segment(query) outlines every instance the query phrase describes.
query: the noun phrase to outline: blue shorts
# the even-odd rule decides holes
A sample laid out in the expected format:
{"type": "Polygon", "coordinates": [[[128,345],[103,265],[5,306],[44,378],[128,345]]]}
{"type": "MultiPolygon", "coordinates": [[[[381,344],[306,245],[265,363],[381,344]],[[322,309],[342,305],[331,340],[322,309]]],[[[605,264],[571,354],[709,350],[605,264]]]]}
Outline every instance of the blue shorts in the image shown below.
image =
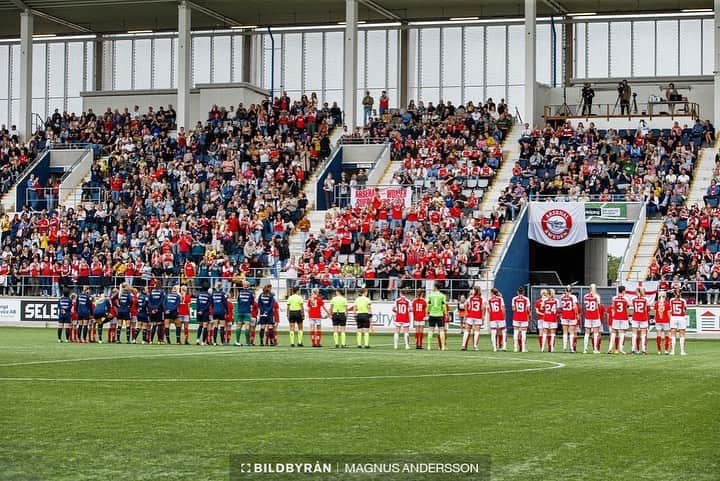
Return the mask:
{"type": "Polygon", "coordinates": [[[206,323],[210,321],[209,315],[207,311],[203,311],[201,315],[199,312],[196,316],[196,318],[198,323],[206,323]]]}
{"type": "Polygon", "coordinates": [[[274,321],[273,316],[260,314],[258,318],[258,320],[257,324],[260,325],[274,325],[274,321]]]}
{"type": "Polygon", "coordinates": [[[70,324],[72,320],[70,316],[59,316],[58,322],[62,324],[70,324]]]}
{"type": "Polygon", "coordinates": [[[216,321],[220,321],[224,322],[226,314],[224,313],[222,314],[213,314],[213,320],[216,321]]]}
{"type": "Polygon", "coordinates": [[[169,311],[169,314],[166,316],[167,318],[172,320],[180,318],[178,313],[177,310],[173,310],[175,311],[169,311]]]}

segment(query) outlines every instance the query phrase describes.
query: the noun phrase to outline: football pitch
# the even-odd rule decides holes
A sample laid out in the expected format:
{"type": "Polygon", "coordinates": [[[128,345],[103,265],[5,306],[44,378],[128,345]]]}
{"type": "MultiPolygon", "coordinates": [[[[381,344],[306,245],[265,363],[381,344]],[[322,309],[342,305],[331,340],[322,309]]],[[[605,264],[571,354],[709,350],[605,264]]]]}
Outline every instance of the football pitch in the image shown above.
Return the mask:
{"type": "MultiPolygon", "coordinates": [[[[55,329],[2,328],[0,334],[0,480],[243,480],[242,474],[232,475],[230,465],[247,454],[283,456],[316,455],[360,455],[372,463],[380,455],[400,458],[415,454],[489,456],[492,480],[718,480],[720,469],[720,341],[688,340],[688,357],[657,356],[651,339],[649,356],[540,354],[535,337],[529,340],[530,353],[490,352],[488,336],[482,338],[480,352],[459,352],[459,336],[451,336],[449,352],[392,350],[392,335],[374,335],[371,349],[289,348],[286,334],[275,348],[56,344],[55,329]]],[[[392,476],[344,478],[393,480],[392,476]]],[[[304,475],[276,479],[314,479],[304,475]]],[[[332,340],[326,332],[323,341],[327,347],[332,340]]]]}

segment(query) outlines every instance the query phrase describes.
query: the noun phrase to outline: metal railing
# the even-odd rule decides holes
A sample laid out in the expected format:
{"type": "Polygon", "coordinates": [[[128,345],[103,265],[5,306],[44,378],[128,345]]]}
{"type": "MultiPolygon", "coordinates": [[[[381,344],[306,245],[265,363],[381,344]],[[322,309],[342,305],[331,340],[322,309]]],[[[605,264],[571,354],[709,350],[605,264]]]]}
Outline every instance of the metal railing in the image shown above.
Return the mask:
{"type": "MultiPolygon", "coordinates": [[[[260,277],[242,277],[243,281],[248,282],[250,288],[257,289],[269,284],[278,297],[284,299],[291,288],[298,287],[302,295],[308,296],[311,292],[316,287],[324,298],[330,298],[337,289],[346,297],[352,300],[357,296],[362,288],[367,289],[370,299],[394,301],[402,288],[413,295],[419,290],[430,291],[436,283],[440,283],[440,290],[452,300],[457,300],[463,295],[467,296],[471,288],[477,284],[489,286],[490,278],[488,270],[473,269],[473,276],[441,280],[431,280],[365,279],[361,277],[338,277],[331,280],[328,285],[314,280],[304,283],[296,278],[259,276],[260,277]]],[[[66,289],[76,293],[88,285],[93,294],[109,294],[124,283],[139,290],[149,285],[156,285],[168,289],[176,285],[184,285],[188,287],[191,294],[210,287],[215,288],[219,285],[231,296],[235,296],[240,288],[239,278],[235,280],[218,276],[185,278],[184,276],[142,275],[129,277],[118,275],[110,277],[96,276],[82,278],[18,275],[0,276],[0,296],[26,296],[57,297],[66,289]]]]}
{"type": "Polygon", "coordinates": [[[589,113],[583,110],[583,104],[563,104],[545,105],[544,110],[544,119],[556,119],[569,117],[582,118],[589,120],[596,118],[625,118],[629,119],[642,117],[651,120],[655,117],[685,117],[689,116],[696,120],[700,115],[699,103],[685,101],[665,101],[641,103],[635,103],[631,101],[629,107],[623,110],[619,102],[614,104],[609,103],[593,104],[589,113]],[[663,106],[667,107],[669,111],[660,110],[663,106]]]}
{"type": "Polygon", "coordinates": [[[544,195],[531,193],[528,197],[530,201],[549,202],[620,202],[627,203],[632,202],[636,203],[645,201],[639,200],[632,200],[627,198],[627,194],[610,194],[606,196],[605,195],[571,194],[544,195]]]}
{"type": "Polygon", "coordinates": [[[383,144],[388,143],[388,137],[379,137],[357,136],[348,135],[341,137],[338,141],[338,145],[356,145],[379,144],[383,144]]]}
{"type": "Polygon", "coordinates": [[[57,188],[49,187],[39,188],[32,192],[29,188],[26,192],[26,204],[30,207],[31,211],[41,211],[45,210],[49,211],[61,205],[67,207],[75,207],[83,202],[98,203],[108,199],[109,195],[106,189],[99,187],[92,187],[79,186],[75,187],[63,187],[57,188]]]}

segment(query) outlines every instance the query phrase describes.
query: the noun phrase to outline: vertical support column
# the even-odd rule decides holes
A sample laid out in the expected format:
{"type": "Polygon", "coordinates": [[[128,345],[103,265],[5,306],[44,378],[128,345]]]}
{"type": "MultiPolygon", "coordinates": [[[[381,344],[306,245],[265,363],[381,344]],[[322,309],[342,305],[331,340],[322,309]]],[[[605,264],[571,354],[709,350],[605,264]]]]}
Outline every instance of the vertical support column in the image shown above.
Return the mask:
{"type": "Polygon", "coordinates": [[[357,108],[357,60],[358,54],[357,50],[358,46],[357,37],[358,4],[357,0],[346,0],[346,21],[344,43],[344,79],[343,84],[344,112],[345,124],[351,132],[355,129],[357,122],[356,112],[357,108]]]}
{"type": "Polygon", "coordinates": [[[33,47],[32,43],[33,29],[33,15],[28,9],[20,14],[20,71],[18,128],[21,138],[26,140],[33,134],[32,123],[32,59],[33,47]]]}
{"type": "Polygon", "coordinates": [[[104,44],[102,36],[98,36],[94,43],[94,75],[92,83],[92,89],[95,91],[102,91],[104,87],[103,84],[104,62],[105,53],[104,44]]]}
{"type": "Polygon", "coordinates": [[[192,51],[191,28],[191,10],[184,0],[178,6],[178,58],[177,81],[177,103],[176,108],[177,118],[176,122],[178,128],[183,127],[188,131],[192,128],[190,116],[190,89],[192,81],[192,51]]]}
{"type": "Polygon", "coordinates": [[[589,238],[585,243],[585,284],[595,283],[599,286],[608,286],[608,269],[607,246],[607,238],[589,238]]]}
{"type": "Polygon", "coordinates": [[[720,119],[720,0],[714,0],[714,71],[714,114],[713,112],[714,125],[719,125],[720,119]]]}
{"type": "Polygon", "coordinates": [[[536,82],[536,0],[525,0],[525,63],[526,67],[525,72],[525,96],[524,121],[528,123],[532,126],[535,124],[535,104],[536,82]]]}
{"type": "Polygon", "coordinates": [[[571,80],[574,74],[575,53],[574,50],[574,24],[565,20],[562,24],[563,51],[564,53],[563,60],[562,79],[563,85],[567,86],[571,84],[571,80]]]}
{"type": "Polygon", "coordinates": [[[257,70],[255,63],[259,60],[254,51],[254,44],[258,41],[255,35],[250,34],[243,36],[243,49],[242,56],[243,62],[242,67],[241,82],[248,83],[255,83],[252,75],[254,70],[257,70]]]}
{"type": "Polygon", "coordinates": [[[406,109],[409,101],[408,97],[409,81],[409,75],[408,77],[410,59],[409,54],[409,30],[406,24],[403,24],[399,31],[399,40],[398,45],[399,49],[398,56],[398,103],[397,107],[401,109],[406,109]]]}

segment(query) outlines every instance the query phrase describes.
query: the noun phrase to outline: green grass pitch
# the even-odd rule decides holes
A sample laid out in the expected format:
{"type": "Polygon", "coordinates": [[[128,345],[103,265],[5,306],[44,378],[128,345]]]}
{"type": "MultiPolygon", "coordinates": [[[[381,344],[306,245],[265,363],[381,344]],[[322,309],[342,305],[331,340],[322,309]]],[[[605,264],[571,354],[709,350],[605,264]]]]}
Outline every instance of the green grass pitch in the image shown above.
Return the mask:
{"type": "Polygon", "coordinates": [[[688,341],[688,357],[539,354],[535,338],[529,339],[530,354],[489,353],[489,339],[483,336],[481,352],[460,352],[458,335],[451,337],[450,351],[393,351],[391,335],[372,336],[373,349],[289,348],[286,334],[277,348],[56,344],[55,330],[0,328],[0,480],[228,480],[229,455],[247,453],[272,454],[379,454],[441,453],[491,455],[493,480],[718,480],[720,469],[720,341],[688,341]]]}

